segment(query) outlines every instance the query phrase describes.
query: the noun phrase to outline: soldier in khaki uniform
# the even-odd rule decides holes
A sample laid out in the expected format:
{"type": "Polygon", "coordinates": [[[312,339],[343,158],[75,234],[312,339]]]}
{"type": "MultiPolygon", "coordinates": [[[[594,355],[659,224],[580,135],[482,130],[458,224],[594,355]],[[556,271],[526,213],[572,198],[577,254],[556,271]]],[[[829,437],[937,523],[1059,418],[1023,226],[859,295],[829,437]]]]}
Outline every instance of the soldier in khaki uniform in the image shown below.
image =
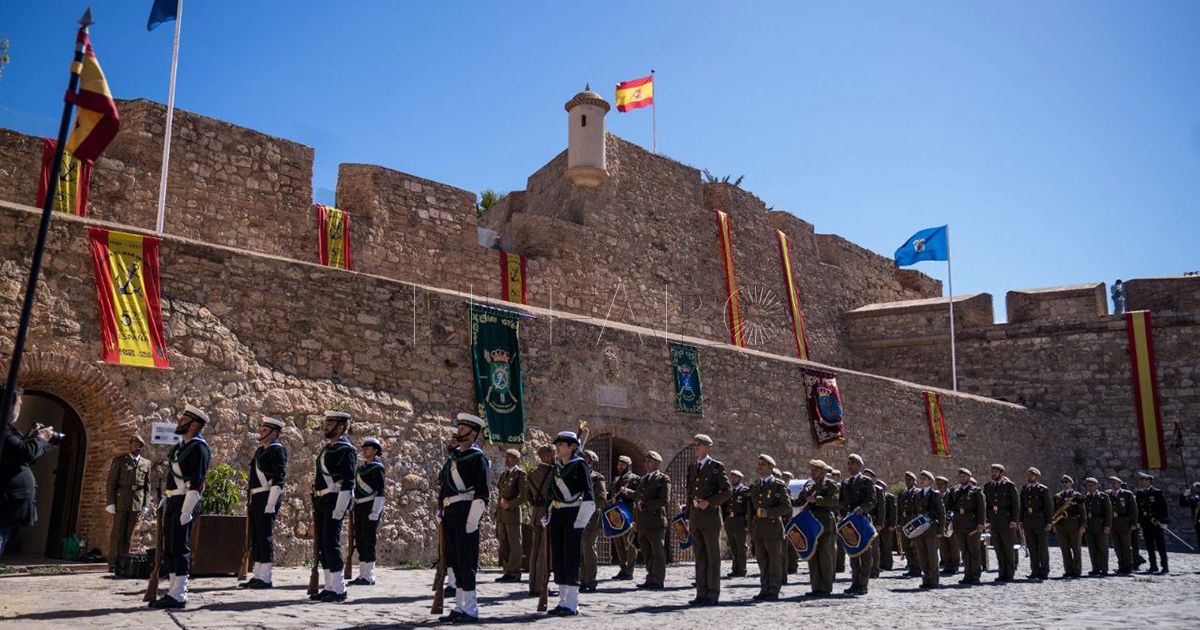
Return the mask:
{"type": "Polygon", "coordinates": [[[1090,477],[1084,481],[1087,491],[1084,496],[1085,522],[1082,532],[1088,548],[1091,569],[1088,573],[1089,576],[1108,576],[1108,547],[1107,540],[1112,527],[1112,510],[1109,495],[1099,491],[1099,483],[1097,479],[1090,477]]]}
{"type": "MultiPolygon", "coordinates": [[[[919,490],[916,485],[917,475],[911,471],[905,471],[904,478],[906,488],[900,493],[897,503],[899,517],[897,523],[902,528],[918,513],[914,511],[914,504],[915,496],[919,490]]],[[[905,554],[906,566],[904,575],[908,577],[921,577],[922,573],[919,555],[919,549],[903,534],[900,538],[901,547],[905,554]]]]}
{"type": "Polygon", "coordinates": [[[739,470],[730,470],[729,476],[731,498],[722,506],[727,545],[732,558],[732,568],[727,577],[746,577],[747,553],[746,547],[748,528],[748,519],[752,510],[750,488],[742,483],[743,475],[739,470]]]}
{"type": "Polygon", "coordinates": [[[791,503],[788,489],[782,480],[774,475],[775,460],[767,454],[760,454],[755,468],[760,479],[750,488],[754,513],[752,537],[760,575],[760,592],[752,598],[756,601],[778,601],[785,569],[784,538],[782,518],[791,513],[791,503]]]}
{"type": "MultiPolygon", "coordinates": [[[[601,527],[601,518],[603,518],[603,510],[596,510],[584,529],[582,541],[580,592],[595,592],[597,587],[597,568],[598,562],[596,544],[601,527]]],[[[584,455],[589,467],[593,494],[598,499],[607,496],[607,486],[605,477],[595,469],[599,461],[598,455],[593,451],[585,450],[584,455]]]]}
{"type": "MultiPolygon", "coordinates": [[[[634,505],[633,498],[639,482],[640,477],[631,471],[632,461],[628,456],[623,455],[618,457],[616,475],[609,487],[608,504],[619,502],[628,506],[632,516],[634,505]]],[[[619,562],[620,570],[612,579],[617,580],[632,580],[638,551],[633,542],[635,534],[631,532],[626,535],[611,539],[610,543],[619,562]]]]}
{"type": "Polygon", "coordinates": [[[550,565],[547,555],[547,530],[542,521],[547,516],[550,503],[550,486],[552,480],[554,449],[551,445],[543,445],[537,448],[538,465],[527,475],[524,492],[525,500],[532,508],[532,517],[531,522],[533,534],[529,562],[529,596],[539,596],[541,587],[548,574],[550,565]]]}
{"type": "Polygon", "coordinates": [[[952,530],[954,519],[953,512],[949,506],[954,491],[950,488],[948,477],[938,476],[935,479],[935,487],[941,496],[946,517],[945,526],[939,534],[939,550],[941,575],[957,575],[961,562],[960,551],[955,542],[952,532],[949,536],[945,535],[945,530],[948,526],[952,530]]]}
{"type": "Polygon", "coordinates": [[[877,525],[877,538],[869,547],[866,553],[870,555],[871,569],[871,578],[876,578],[880,576],[879,566],[880,562],[881,534],[878,525],[885,516],[885,502],[883,498],[883,492],[876,480],[876,473],[867,467],[861,473],[870,480],[875,493],[875,507],[869,515],[873,523],[877,525]]]}
{"type": "Polygon", "coordinates": [[[1067,508],[1062,517],[1054,525],[1063,558],[1064,578],[1079,578],[1082,573],[1081,542],[1081,532],[1085,519],[1083,494],[1073,488],[1074,480],[1068,475],[1063,475],[1060,480],[1062,491],[1055,495],[1055,513],[1066,503],[1071,503],[1071,507],[1067,508]]]}
{"type": "Polygon", "coordinates": [[[668,524],[666,508],[670,495],[670,478],[659,470],[663,460],[661,455],[654,451],[648,451],[645,462],[646,474],[642,476],[635,494],[635,524],[641,549],[647,569],[647,578],[638,588],[661,590],[664,586],[666,563],[665,537],[668,524]]]}
{"type": "MultiPolygon", "coordinates": [[[[782,583],[785,585],[789,583],[789,576],[799,572],[799,559],[797,550],[791,545],[785,543],[783,547],[785,558],[785,571],[782,583]]],[[[779,477],[789,489],[789,497],[791,484],[795,477],[791,471],[783,471],[779,477]]],[[[785,533],[792,516],[790,514],[781,519],[785,533]]]]}
{"type": "Polygon", "coordinates": [[[525,487],[527,476],[520,466],[521,453],[515,449],[508,449],[505,453],[505,469],[501,474],[497,482],[496,533],[499,543],[499,561],[504,573],[495,581],[500,582],[519,582],[521,578],[523,551],[521,535],[521,507],[527,500],[525,487]]]}
{"type": "Polygon", "coordinates": [[[1049,578],[1049,546],[1048,535],[1051,530],[1050,520],[1053,514],[1053,501],[1050,489],[1039,481],[1042,472],[1035,467],[1029,467],[1027,471],[1027,484],[1022,488],[1020,496],[1020,512],[1025,541],[1029,554],[1031,569],[1028,579],[1044,580],[1049,578]]]}
{"type": "Polygon", "coordinates": [[[837,537],[835,512],[840,505],[840,487],[826,476],[831,469],[823,460],[809,460],[811,482],[800,497],[802,505],[808,510],[821,522],[823,529],[821,536],[815,541],[816,549],[807,560],[810,576],[810,591],[806,596],[815,597],[831,596],[835,577],[836,548],[833,540],[837,537]]]}
{"type": "Polygon", "coordinates": [[[107,497],[106,511],[113,516],[109,550],[109,570],[114,570],[119,556],[128,554],[132,534],[140,514],[149,507],[149,481],[151,470],[151,462],[140,454],[145,442],[140,436],[135,435],[129,439],[128,453],[115,457],[111,462],[106,485],[107,497]]]}
{"type": "Polygon", "coordinates": [[[1012,580],[1018,567],[1018,558],[1014,546],[1018,542],[1017,537],[1019,498],[1017,489],[1014,483],[1004,475],[1005,469],[1002,464],[992,464],[991,469],[991,480],[984,485],[984,492],[988,508],[988,527],[991,533],[998,564],[998,575],[995,582],[1007,582],[1012,580]]]}
{"type": "Polygon", "coordinates": [[[714,441],[706,434],[696,434],[693,439],[694,451],[697,461],[689,467],[687,475],[688,498],[683,510],[687,518],[695,556],[696,597],[688,603],[694,606],[716,605],[720,600],[722,507],[731,497],[730,483],[723,463],[710,457],[709,452],[714,441]]]}
{"type": "Polygon", "coordinates": [[[876,486],[881,490],[883,500],[877,514],[881,515],[876,524],[879,535],[879,570],[892,570],[894,565],[893,560],[893,555],[896,538],[897,526],[897,504],[896,497],[888,488],[884,480],[876,480],[876,486]]]}
{"type": "MultiPolygon", "coordinates": [[[[873,482],[861,472],[864,460],[857,454],[852,454],[848,457],[847,468],[850,476],[841,484],[840,493],[842,512],[846,514],[853,513],[869,517],[874,509],[877,497],[873,482]]],[[[855,595],[867,595],[869,580],[873,569],[872,562],[873,558],[870,552],[865,551],[850,560],[852,579],[852,585],[844,593],[855,595]]],[[[878,544],[874,541],[870,544],[878,544]]]]}
{"type": "Polygon", "coordinates": [[[920,488],[915,497],[915,513],[929,515],[932,525],[924,532],[914,539],[915,546],[920,548],[920,560],[922,571],[922,581],[920,588],[925,589],[936,588],[939,584],[940,569],[939,562],[939,546],[943,536],[945,520],[945,505],[939,491],[934,487],[935,477],[931,471],[924,470],[919,474],[920,488]]]}
{"type": "Polygon", "coordinates": [[[964,576],[960,584],[979,584],[985,552],[981,542],[981,534],[987,521],[986,502],[982,490],[972,483],[971,471],[965,468],[959,468],[959,485],[948,504],[954,515],[953,537],[962,556],[964,576]]]}
{"type": "Polygon", "coordinates": [[[1111,535],[1113,547],[1119,564],[1115,574],[1122,575],[1127,575],[1133,572],[1133,560],[1134,550],[1132,546],[1132,532],[1137,529],[1139,512],[1136,497],[1133,492],[1123,487],[1121,479],[1116,476],[1110,476],[1108,480],[1109,484],[1109,493],[1112,515],[1111,535]]]}

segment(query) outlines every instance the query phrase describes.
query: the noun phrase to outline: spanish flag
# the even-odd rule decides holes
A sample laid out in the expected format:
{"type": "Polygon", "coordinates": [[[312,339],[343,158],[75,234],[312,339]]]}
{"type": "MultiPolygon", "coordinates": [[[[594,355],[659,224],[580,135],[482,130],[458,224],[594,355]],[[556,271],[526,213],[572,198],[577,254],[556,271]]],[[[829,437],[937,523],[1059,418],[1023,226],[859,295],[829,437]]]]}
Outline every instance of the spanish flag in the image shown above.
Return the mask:
{"type": "Polygon", "coordinates": [[[162,321],[157,238],[90,227],[89,234],[98,291],[104,361],[111,364],[144,367],[169,368],[162,321]]]}
{"type": "Polygon", "coordinates": [[[352,270],[352,263],[350,241],[350,215],[344,211],[333,207],[316,204],[317,213],[319,240],[319,260],[320,264],[331,267],[352,270]]]}
{"type": "Polygon", "coordinates": [[[737,286],[731,230],[730,217],[726,212],[716,210],[716,218],[720,247],[727,289],[726,315],[731,337],[731,344],[736,346],[745,347],[745,332],[737,286]]]}
{"type": "Polygon", "coordinates": [[[1141,310],[1126,313],[1126,326],[1132,378],[1132,384],[1139,436],[1142,449],[1142,468],[1165,469],[1167,464],[1160,404],[1150,311],[1141,310]]]}
{"type": "Polygon", "coordinates": [[[616,85],[616,107],[619,112],[625,112],[654,104],[653,91],[653,75],[629,81],[621,82],[616,85]]]}
{"type": "Polygon", "coordinates": [[[500,251],[500,258],[502,277],[502,298],[510,302],[527,304],[526,283],[526,260],[523,256],[500,251]]]}
{"type": "Polygon", "coordinates": [[[78,160],[90,164],[94,162],[117,134],[120,124],[118,112],[104,75],[95,56],[86,27],[81,27],[77,36],[77,55],[82,49],[83,59],[72,64],[71,72],[80,76],[78,93],[67,92],[66,100],[75,104],[78,110],[74,127],[67,141],[66,150],[78,160]]]}
{"type": "Polygon", "coordinates": [[[924,391],[923,396],[924,405],[930,434],[932,454],[938,457],[951,457],[948,445],[948,437],[945,425],[939,394],[931,391],[924,391]]]}
{"type": "Polygon", "coordinates": [[[76,159],[68,152],[64,152],[58,180],[53,187],[50,183],[51,171],[57,147],[57,140],[43,138],[43,153],[37,204],[39,208],[44,206],[47,193],[54,194],[53,210],[87,217],[87,205],[92,165],[76,159]]]}
{"type": "Polygon", "coordinates": [[[804,321],[798,298],[798,294],[791,265],[790,246],[790,238],[782,231],[778,229],[776,233],[781,257],[783,274],[787,291],[787,299],[793,325],[793,335],[797,350],[797,357],[803,360],[810,360],[808,341],[804,325],[804,321]]]}

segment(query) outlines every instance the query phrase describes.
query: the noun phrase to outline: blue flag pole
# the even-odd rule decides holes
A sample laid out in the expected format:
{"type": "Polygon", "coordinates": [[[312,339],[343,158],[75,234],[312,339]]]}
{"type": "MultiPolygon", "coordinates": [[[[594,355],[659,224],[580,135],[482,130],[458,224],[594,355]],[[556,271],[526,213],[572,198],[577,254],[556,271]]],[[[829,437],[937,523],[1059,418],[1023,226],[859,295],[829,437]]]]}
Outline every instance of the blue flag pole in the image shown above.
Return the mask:
{"type": "Polygon", "coordinates": [[[949,299],[950,339],[952,371],[952,385],[953,391],[958,392],[957,381],[956,354],[956,335],[954,321],[954,295],[952,282],[951,261],[949,242],[949,227],[947,223],[945,229],[947,248],[947,267],[949,299]]]}

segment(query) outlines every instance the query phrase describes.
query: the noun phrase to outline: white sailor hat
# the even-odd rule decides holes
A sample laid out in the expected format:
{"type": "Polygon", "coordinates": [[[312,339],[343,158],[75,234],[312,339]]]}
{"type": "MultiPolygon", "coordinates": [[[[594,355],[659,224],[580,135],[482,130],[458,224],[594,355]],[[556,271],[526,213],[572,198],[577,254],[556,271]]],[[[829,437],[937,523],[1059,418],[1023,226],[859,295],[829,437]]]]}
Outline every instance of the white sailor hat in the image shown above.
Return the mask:
{"type": "Polygon", "coordinates": [[[378,451],[382,452],[382,445],[378,439],[372,437],[364,440],[362,447],[370,446],[375,447],[378,451]]]}
{"type": "Polygon", "coordinates": [[[324,413],[324,418],[327,420],[334,420],[344,424],[349,422],[351,416],[348,412],[333,410],[329,410],[324,413]]]}
{"type": "Polygon", "coordinates": [[[209,422],[209,416],[202,410],[192,405],[186,404],[182,415],[185,415],[206,424],[209,422]]]}
{"type": "Polygon", "coordinates": [[[459,413],[456,417],[456,425],[467,425],[478,431],[484,429],[484,421],[477,416],[469,413],[459,413]]]}
{"type": "Polygon", "coordinates": [[[264,416],[261,422],[261,425],[270,427],[276,430],[282,430],[286,427],[283,421],[270,417],[264,416]]]}
{"type": "Polygon", "coordinates": [[[577,435],[571,431],[563,431],[558,433],[554,441],[555,444],[560,443],[565,443],[573,445],[579,445],[579,440],[577,435]]]}

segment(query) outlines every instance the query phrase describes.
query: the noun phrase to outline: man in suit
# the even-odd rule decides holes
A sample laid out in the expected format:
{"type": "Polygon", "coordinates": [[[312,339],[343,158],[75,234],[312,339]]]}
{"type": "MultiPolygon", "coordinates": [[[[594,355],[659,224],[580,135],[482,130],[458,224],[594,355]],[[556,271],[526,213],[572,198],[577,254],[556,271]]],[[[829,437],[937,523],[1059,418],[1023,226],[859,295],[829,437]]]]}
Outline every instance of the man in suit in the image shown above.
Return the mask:
{"type": "Polygon", "coordinates": [[[141,513],[149,507],[149,490],[151,466],[149,459],[141,456],[144,440],[139,436],[135,435],[129,439],[128,452],[113,458],[109,470],[106,485],[107,502],[106,510],[112,517],[112,525],[109,548],[109,570],[114,572],[118,557],[128,554],[132,534],[141,513]]]}
{"type": "Polygon", "coordinates": [[[637,587],[652,590],[660,590],[664,588],[666,561],[665,539],[668,522],[666,511],[666,506],[670,496],[670,478],[659,470],[663,460],[661,455],[655,451],[647,451],[645,464],[646,472],[642,477],[635,494],[635,525],[647,570],[646,581],[637,587]]]}
{"type": "MultiPolygon", "coordinates": [[[[50,446],[49,442],[54,431],[52,427],[43,427],[27,439],[13,425],[21,411],[23,390],[17,386],[13,394],[14,404],[9,413],[9,421],[3,433],[2,456],[0,467],[0,557],[17,527],[33,525],[37,519],[35,503],[36,483],[30,465],[46,453],[50,446]]],[[[0,398],[4,397],[4,385],[0,384],[0,398]]]]}
{"type": "Polygon", "coordinates": [[[731,496],[730,483],[723,463],[708,456],[714,440],[705,434],[696,434],[693,439],[696,462],[689,467],[687,483],[688,493],[687,502],[683,509],[687,519],[695,555],[696,597],[688,603],[694,606],[708,606],[717,604],[720,596],[721,561],[720,542],[722,527],[721,507],[731,496]]]}

